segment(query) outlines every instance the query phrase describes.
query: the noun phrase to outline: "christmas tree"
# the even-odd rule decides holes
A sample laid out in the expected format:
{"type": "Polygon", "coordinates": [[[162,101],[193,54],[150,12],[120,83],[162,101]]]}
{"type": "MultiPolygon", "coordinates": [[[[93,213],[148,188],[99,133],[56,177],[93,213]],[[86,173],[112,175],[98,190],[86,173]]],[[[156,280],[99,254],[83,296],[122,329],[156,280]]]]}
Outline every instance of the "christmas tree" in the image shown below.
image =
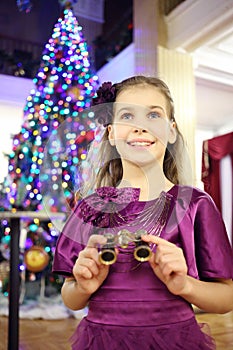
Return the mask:
{"type": "MultiPolygon", "coordinates": [[[[94,114],[88,111],[97,86],[97,78],[92,69],[86,43],[83,36],[81,28],[72,10],[71,2],[61,1],[64,6],[60,17],[54,27],[53,32],[44,49],[40,66],[37,74],[33,81],[35,86],[28,96],[24,110],[22,124],[20,132],[13,136],[13,148],[9,156],[8,176],[1,186],[2,199],[1,204],[2,210],[42,211],[46,209],[52,212],[68,212],[75,202],[75,192],[78,186],[78,175],[77,170],[79,163],[86,159],[87,144],[93,139],[95,126],[94,114]]],[[[56,240],[59,233],[50,221],[41,223],[39,219],[25,221],[23,229],[26,233],[25,245],[23,252],[21,269],[29,271],[28,280],[40,279],[41,272],[47,272],[50,281],[55,280],[51,273],[51,263],[56,240]],[[48,254],[47,264],[38,271],[29,267],[24,255],[33,247],[42,247],[41,253],[48,254]]],[[[5,219],[1,226],[0,254],[4,255],[4,250],[8,249],[10,229],[5,219]]]]}
{"type": "MultiPolygon", "coordinates": [[[[57,183],[58,173],[62,168],[62,186],[68,200],[72,200],[74,180],[72,176],[76,169],[79,161],[85,159],[85,147],[75,142],[79,135],[85,136],[86,132],[96,128],[91,114],[82,114],[83,110],[89,107],[95,91],[97,77],[91,73],[86,41],[85,42],[79,25],[70,8],[66,8],[62,16],[55,25],[52,36],[49,40],[42,55],[42,63],[34,80],[35,86],[28,97],[24,112],[24,120],[19,134],[14,136],[12,152],[9,156],[9,173],[11,181],[8,198],[13,208],[42,210],[41,202],[42,196],[40,192],[41,184],[39,176],[44,157],[44,149],[51,135],[60,144],[55,147],[66,148],[66,159],[57,159],[55,155],[50,166],[54,175],[52,187],[56,188],[61,185],[57,183]],[[64,122],[67,126],[62,126],[64,134],[58,129],[64,122]]],[[[53,210],[58,210],[56,203],[52,203],[53,210]]],[[[41,181],[47,181],[44,177],[41,181]]]]}

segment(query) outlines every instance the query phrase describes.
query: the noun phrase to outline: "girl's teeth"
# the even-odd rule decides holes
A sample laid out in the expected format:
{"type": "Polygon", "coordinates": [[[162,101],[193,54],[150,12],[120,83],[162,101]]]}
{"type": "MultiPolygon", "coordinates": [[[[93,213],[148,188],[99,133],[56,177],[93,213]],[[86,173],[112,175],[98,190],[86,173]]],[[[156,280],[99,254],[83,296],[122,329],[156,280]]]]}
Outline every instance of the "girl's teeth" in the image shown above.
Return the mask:
{"type": "Polygon", "coordinates": [[[133,143],[129,143],[133,146],[148,146],[152,144],[149,142],[131,142],[133,143]]]}

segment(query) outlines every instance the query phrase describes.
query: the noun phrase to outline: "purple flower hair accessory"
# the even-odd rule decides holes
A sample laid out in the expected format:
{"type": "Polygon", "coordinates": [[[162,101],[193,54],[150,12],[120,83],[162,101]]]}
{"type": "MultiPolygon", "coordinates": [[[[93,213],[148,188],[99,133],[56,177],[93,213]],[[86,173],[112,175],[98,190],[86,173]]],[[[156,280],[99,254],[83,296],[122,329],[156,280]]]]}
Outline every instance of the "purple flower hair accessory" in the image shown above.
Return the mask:
{"type": "Polygon", "coordinates": [[[111,82],[104,82],[99,88],[96,93],[97,93],[97,97],[93,98],[93,105],[97,105],[103,103],[110,103],[115,101],[115,92],[116,94],[115,88],[112,84],[111,82]]]}
{"type": "Polygon", "coordinates": [[[110,82],[104,82],[99,88],[96,93],[98,95],[92,99],[92,105],[95,106],[103,104],[104,105],[96,109],[95,114],[97,119],[99,123],[105,126],[106,126],[111,123],[112,119],[112,103],[115,102],[116,94],[116,89],[114,85],[110,82]]]}

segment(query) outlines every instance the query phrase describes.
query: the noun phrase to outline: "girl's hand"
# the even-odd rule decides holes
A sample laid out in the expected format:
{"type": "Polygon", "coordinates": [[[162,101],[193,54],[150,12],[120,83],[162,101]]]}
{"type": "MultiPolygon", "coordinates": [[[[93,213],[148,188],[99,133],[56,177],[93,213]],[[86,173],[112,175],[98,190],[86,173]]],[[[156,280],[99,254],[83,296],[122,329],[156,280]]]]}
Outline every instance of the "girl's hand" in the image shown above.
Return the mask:
{"type": "Polygon", "coordinates": [[[172,294],[178,295],[182,294],[188,282],[187,273],[187,266],[184,255],[182,249],[178,247],[174,244],[167,241],[159,237],[151,235],[144,235],[140,238],[144,241],[148,243],[156,244],[156,252],[152,254],[149,262],[153,270],[156,275],[167,287],[172,294]]]}
{"type": "Polygon", "coordinates": [[[73,274],[78,284],[79,290],[84,293],[90,295],[96,291],[100,286],[103,282],[107,276],[109,271],[109,266],[104,265],[100,263],[99,259],[99,255],[97,247],[99,244],[101,245],[106,243],[106,237],[99,235],[92,235],[89,240],[85,249],[81,251],[77,260],[73,268],[73,274]]]}

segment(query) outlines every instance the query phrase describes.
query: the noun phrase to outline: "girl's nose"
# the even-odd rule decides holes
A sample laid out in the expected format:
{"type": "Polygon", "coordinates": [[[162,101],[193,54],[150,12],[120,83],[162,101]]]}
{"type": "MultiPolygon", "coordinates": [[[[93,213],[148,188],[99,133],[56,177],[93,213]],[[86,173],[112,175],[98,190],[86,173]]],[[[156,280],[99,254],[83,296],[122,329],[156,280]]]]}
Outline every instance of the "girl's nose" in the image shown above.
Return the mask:
{"type": "Polygon", "coordinates": [[[139,134],[143,133],[147,133],[147,130],[143,128],[135,127],[134,126],[133,131],[134,133],[138,133],[139,134]]]}

